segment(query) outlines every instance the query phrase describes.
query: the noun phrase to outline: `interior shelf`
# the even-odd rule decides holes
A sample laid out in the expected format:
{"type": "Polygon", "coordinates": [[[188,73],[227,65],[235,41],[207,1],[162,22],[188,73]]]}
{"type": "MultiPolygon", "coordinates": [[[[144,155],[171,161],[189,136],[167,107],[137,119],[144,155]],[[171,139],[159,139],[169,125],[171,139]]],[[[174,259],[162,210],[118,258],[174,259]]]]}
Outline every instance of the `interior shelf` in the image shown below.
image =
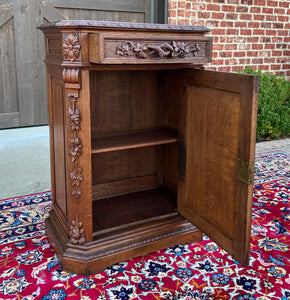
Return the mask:
{"type": "Polygon", "coordinates": [[[119,135],[96,138],[92,140],[92,154],[101,153],[113,151],[131,149],[136,148],[147,147],[157,145],[167,144],[177,142],[177,131],[167,128],[163,128],[161,129],[153,129],[140,132],[128,133],[119,135]]]}
{"type": "Polygon", "coordinates": [[[128,225],[133,226],[167,217],[172,215],[172,216],[177,214],[177,205],[176,203],[177,199],[174,193],[165,188],[159,188],[127,194],[125,195],[108,198],[102,201],[93,201],[93,230],[97,235],[105,233],[112,230],[116,230],[129,227],[128,225]]]}

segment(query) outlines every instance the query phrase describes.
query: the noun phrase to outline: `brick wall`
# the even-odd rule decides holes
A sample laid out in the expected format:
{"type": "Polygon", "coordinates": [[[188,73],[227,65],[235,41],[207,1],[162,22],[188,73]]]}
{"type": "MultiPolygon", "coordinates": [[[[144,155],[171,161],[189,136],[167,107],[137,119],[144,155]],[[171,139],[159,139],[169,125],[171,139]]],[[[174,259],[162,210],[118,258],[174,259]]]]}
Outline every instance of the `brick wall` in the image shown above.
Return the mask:
{"type": "Polygon", "coordinates": [[[284,75],[290,80],[290,0],[180,0],[168,0],[169,9],[168,14],[170,24],[204,25],[208,27],[212,30],[211,34],[213,37],[213,56],[212,63],[207,66],[208,69],[233,72],[245,66],[249,66],[255,69],[259,68],[269,73],[274,73],[278,75],[284,75]]]}

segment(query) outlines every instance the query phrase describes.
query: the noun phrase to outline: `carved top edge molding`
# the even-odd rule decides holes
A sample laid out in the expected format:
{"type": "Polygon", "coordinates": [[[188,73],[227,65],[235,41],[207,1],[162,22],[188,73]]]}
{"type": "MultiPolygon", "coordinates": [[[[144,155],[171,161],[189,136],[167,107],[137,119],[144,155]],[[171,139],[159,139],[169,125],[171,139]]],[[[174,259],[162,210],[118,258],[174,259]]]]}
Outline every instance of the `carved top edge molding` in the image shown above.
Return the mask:
{"type": "Polygon", "coordinates": [[[69,28],[88,29],[86,28],[103,30],[107,29],[124,30],[129,30],[148,31],[146,30],[155,31],[166,31],[181,32],[202,33],[206,33],[211,31],[210,29],[204,26],[194,25],[195,26],[185,25],[180,25],[158,24],[142,23],[120,22],[100,21],[82,20],[62,20],[60,21],[43,24],[37,28],[43,30],[51,28],[69,28]]]}

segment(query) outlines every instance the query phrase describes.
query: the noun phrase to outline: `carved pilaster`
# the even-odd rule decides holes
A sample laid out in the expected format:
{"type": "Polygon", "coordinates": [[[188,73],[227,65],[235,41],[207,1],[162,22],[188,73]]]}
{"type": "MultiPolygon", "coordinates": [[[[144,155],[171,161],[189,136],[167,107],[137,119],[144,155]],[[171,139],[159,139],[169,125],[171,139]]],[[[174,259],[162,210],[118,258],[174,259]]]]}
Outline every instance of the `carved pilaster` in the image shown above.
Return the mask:
{"type": "MultiPolygon", "coordinates": [[[[71,135],[69,138],[69,153],[72,166],[70,173],[71,184],[72,190],[72,195],[76,201],[80,197],[82,193],[81,184],[83,180],[82,172],[82,168],[79,163],[79,159],[82,154],[82,142],[79,136],[79,132],[81,129],[81,112],[77,105],[78,103],[80,84],[80,73],[78,69],[63,69],[63,78],[65,86],[67,93],[67,98],[69,102],[68,111],[68,128],[71,135]]],[[[84,231],[82,222],[78,221],[78,216],[76,216],[76,220],[72,220],[70,230],[69,232],[70,242],[74,244],[81,244],[85,243],[84,231]]]]}

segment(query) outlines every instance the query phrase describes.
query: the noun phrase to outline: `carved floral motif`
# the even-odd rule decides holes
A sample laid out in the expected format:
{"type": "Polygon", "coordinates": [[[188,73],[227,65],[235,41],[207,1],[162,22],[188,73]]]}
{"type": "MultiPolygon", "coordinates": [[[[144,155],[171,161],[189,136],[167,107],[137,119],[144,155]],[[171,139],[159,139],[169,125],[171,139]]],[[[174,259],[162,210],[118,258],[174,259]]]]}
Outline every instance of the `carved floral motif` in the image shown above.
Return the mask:
{"type": "Polygon", "coordinates": [[[82,222],[80,222],[77,220],[72,220],[69,234],[70,238],[70,242],[73,244],[83,244],[85,243],[85,239],[83,226],[82,222]]]}
{"type": "Polygon", "coordinates": [[[201,49],[200,44],[196,43],[188,43],[172,41],[171,44],[165,42],[160,45],[155,45],[153,44],[149,45],[145,45],[137,42],[133,43],[132,41],[124,41],[120,47],[116,47],[116,54],[123,56],[135,56],[138,58],[146,58],[151,55],[156,55],[160,57],[178,57],[183,58],[187,55],[191,53],[193,56],[197,56],[201,49]]]}
{"type": "Polygon", "coordinates": [[[63,51],[64,59],[66,60],[75,61],[80,55],[80,50],[81,48],[79,40],[79,34],[77,33],[69,33],[64,36],[63,46],[63,51]]]}

